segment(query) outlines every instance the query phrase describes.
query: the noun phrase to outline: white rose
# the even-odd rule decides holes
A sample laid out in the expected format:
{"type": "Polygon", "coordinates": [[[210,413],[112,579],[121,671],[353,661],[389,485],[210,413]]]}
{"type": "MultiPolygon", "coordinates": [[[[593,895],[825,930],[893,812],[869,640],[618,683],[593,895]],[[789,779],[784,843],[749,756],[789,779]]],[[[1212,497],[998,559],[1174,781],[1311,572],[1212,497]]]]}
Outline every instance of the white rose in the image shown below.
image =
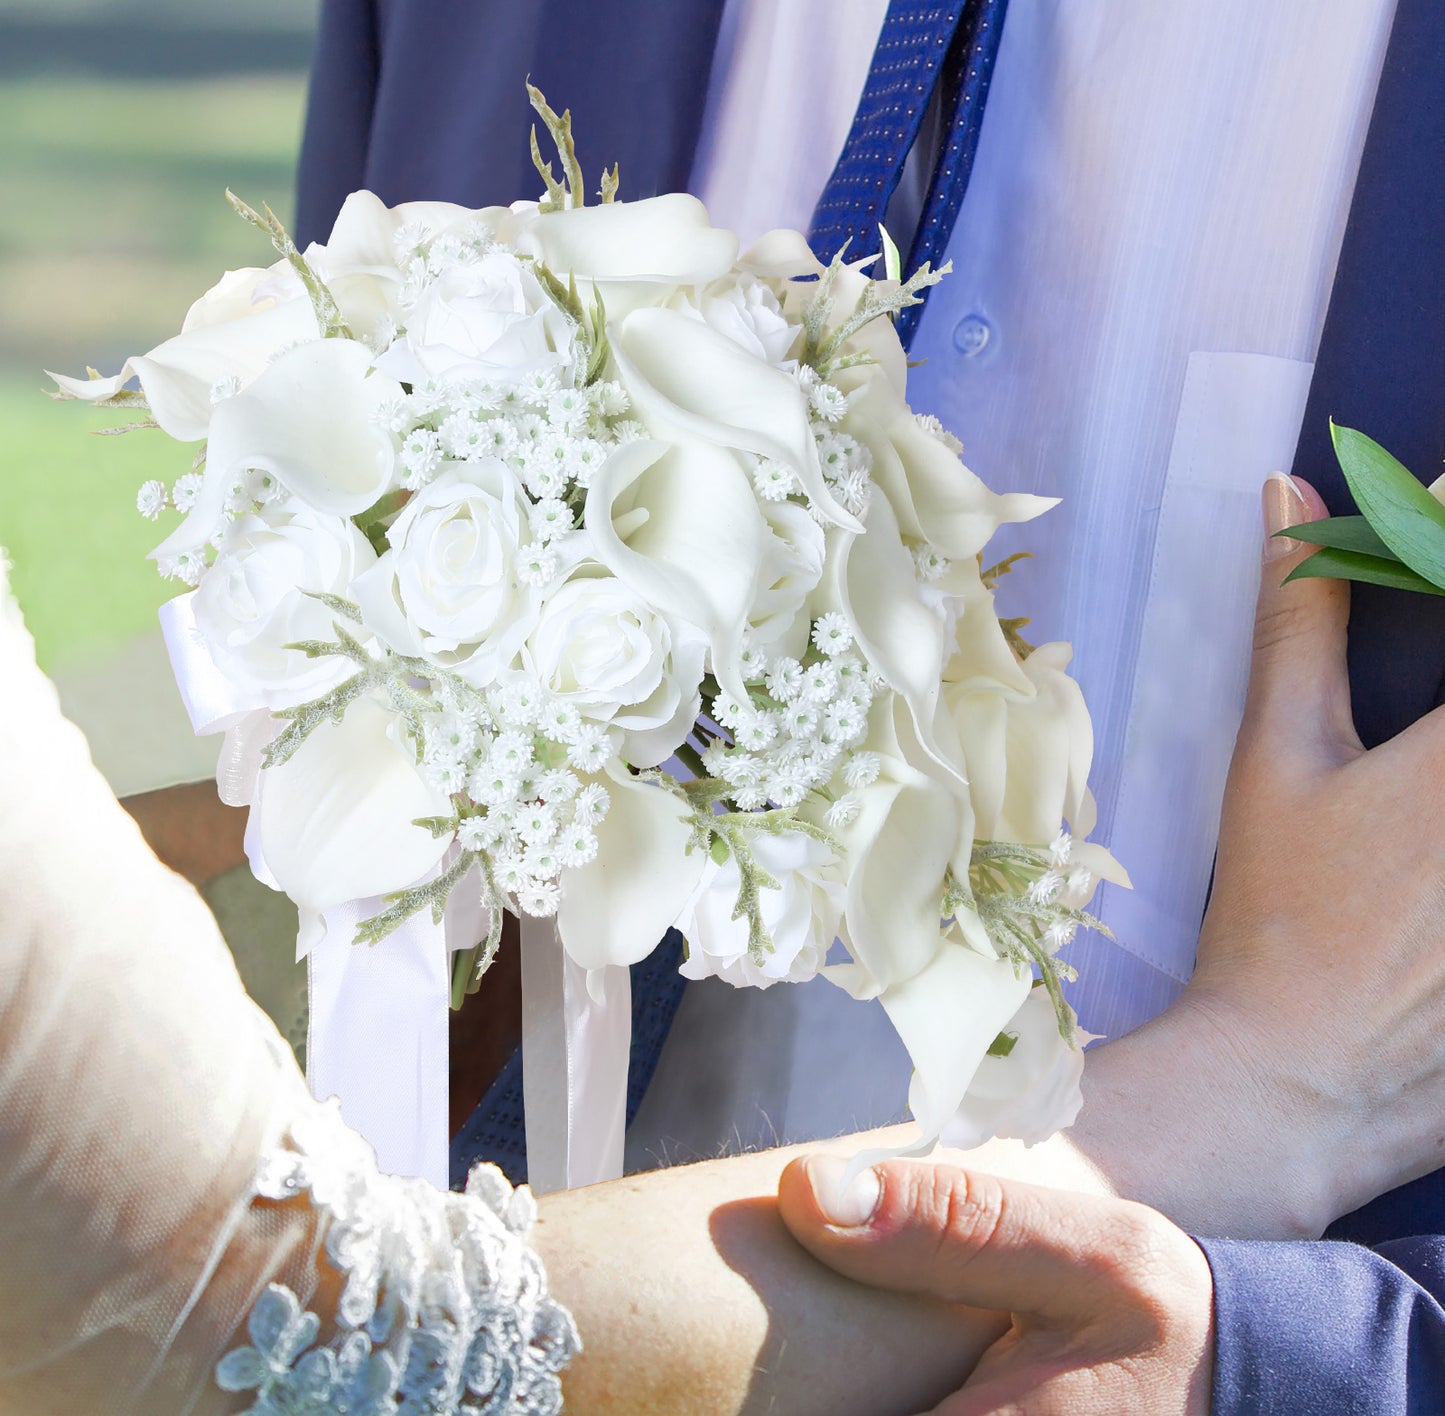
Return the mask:
{"type": "Polygon", "coordinates": [[[984,1055],[961,1105],[940,1134],[943,1145],[969,1150],[995,1136],[1016,1139],[1030,1145],[1043,1140],[1072,1124],[1082,1106],[1081,1081],[1084,1068],[1084,1045],[1092,1035],[1076,1030],[1074,1047],[1061,1036],[1054,1007],[1045,988],[1036,985],[1002,1032],[1016,1039],[1008,1056],[984,1055]]]}
{"type": "Polygon", "coordinates": [[[789,321],[773,291],[756,277],[740,272],[713,283],[702,290],[694,300],[679,305],[684,313],[692,314],[757,358],[769,364],[781,364],[786,360],[801,326],[789,321]]]}
{"type": "Polygon", "coordinates": [[[703,637],[682,622],[675,626],[651,608],[641,596],[615,577],[578,575],[546,598],[523,653],[528,666],[551,692],[589,718],[606,721],[624,730],[623,757],[633,766],[654,766],[669,757],[692,727],[700,707],[699,689],[706,647],[703,637]]]}
{"type": "Polygon", "coordinates": [[[757,587],[748,617],[750,637],[757,646],[773,654],[800,658],[807,645],[812,623],[803,610],[821,582],[825,561],[825,538],[823,530],[804,508],[791,502],[763,502],[759,508],[769,527],[757,578],[757,587]]]}
{"type": "Polygon", "coordinates": [[[241,519],[233,524],[223,549],[201,581],[193,599],[195,621],[218,668],[247,695],[247,706],[277,708],[292,706],[318,695],[355,672],[355,665],[341,657],[311,659],[285,646],[302,640],[332,640],[335,614],[308,592],[349,596],[352,580],[376,561],[370,544],[351,522],[291,502],[284,508],[241,519]]]}
{"type": "Polygon", "coordinates": [[[388,531],[389,550],[355,583],[355,596],[368,626],[399,653],[423,658],[457,672],[477,685],[489,684],[512,662],[536,622],[541,591],[522,583],[518,575],[518,549],[529,536],[525,500],[511,471],[497,459],[488,459],[466,464],[466,478],[448,472],[410,498],[388,531]]]}
{"type": "Polygon", "coordinates": [[[679,971],[691,980],[715,975],[736,986],[768,987],[779,981],[803,982],[820,972],[838,929],[845,900],[840,863],[828,846],[799,831],[776,835],[757,832],[749,840],[757,863],[780,883],[781,888],[760,890],[759,906],[775,947],[760,965],[748,953],[749,926],[746,917],[733,918],[741,876],[737,863],[731,855],[721,865],[709,859],[697,889],[675,925],[688,941],[688,957],[679,971]]]}
{"type": "Polygon", "coordinates": [[[454,266],[426,286],[410,315],[404,338],[382,356],[378,366],[404,382],[418,382],[428,376],[439,378],[520,378],[531,372],[564,362],[570,347],[570,330],[565,317],[543,290],[534,273],[514,256],[495,252],[473,262],[454,266]]]}

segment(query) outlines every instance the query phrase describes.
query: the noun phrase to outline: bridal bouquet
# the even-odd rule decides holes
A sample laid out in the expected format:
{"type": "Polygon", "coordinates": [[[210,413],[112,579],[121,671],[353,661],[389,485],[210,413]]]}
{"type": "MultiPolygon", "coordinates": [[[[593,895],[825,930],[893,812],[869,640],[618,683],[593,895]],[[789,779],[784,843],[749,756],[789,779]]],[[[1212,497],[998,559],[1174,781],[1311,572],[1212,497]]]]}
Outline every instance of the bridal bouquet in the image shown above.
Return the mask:
{"type": "Polygon", "coordinates": [[[491,930],[458,965],[459,990],[485,969],[499,943],[503,909],[554,918],[566,955],[587,971],[643,959],[672,925],[686,938],[685,975],[759,987],[823,977],[886,1008],[916,1063],[911,1104],[926,1136],[971,1143],[997,1131],[1034,1140],[1073,1119],[1081,1060],[1060,959],[1100,876],[1124,880],[1105,850],[1089,843],[1091,726],[1061,643],[1032,648],[993,610],[994,587],[1016,557],[986,569],[982,551],[998,525],[1036,517],[1051,501],[991,491],[960,462],[958,441],[905,402],[906,360],[889,318],[939,274],[875,280],[841,258],[824,268],[797,232],[773,231],[746,252],[688,195],[619,202],[615,169],[588,206],[568,124],[532,92],[563,158],[560,182],[532,145],[547,195],[500,209],[349,197],[327,242],[300,253],[274,218],[232,201],[281,251],[275,266],[230,272],[191,308],[180,334],[108,378],[56,379],[64,396],[138,411],[141,423],[200,446],[189,475],[140,489],[141,512],[183,514],[153,554],[162,572],[190,585],[188,631],[225,687],[230,727],[262,753],[250,789],[252,862],[301,907],[304,948],[327,911],[358,897],[385,897],[355,938],[376,945],[420,910],[439,920],[452,890],[479,890],[491,930]]]}

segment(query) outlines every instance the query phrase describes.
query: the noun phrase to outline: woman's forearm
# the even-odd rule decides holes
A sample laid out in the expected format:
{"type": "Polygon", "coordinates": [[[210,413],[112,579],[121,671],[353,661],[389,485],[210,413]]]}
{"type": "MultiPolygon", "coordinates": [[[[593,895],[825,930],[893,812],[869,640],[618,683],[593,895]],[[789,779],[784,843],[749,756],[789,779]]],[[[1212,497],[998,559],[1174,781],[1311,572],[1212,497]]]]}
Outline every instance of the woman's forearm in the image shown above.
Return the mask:
{"type": "Polygon", "coordinates": [[[793,1155],[824,1150],[850,1156],[865,1144],[898,1144],[911,1127],[679,1167],[543,1198],[535,1237],[546,1261],[553,1291],[574,1312],[585,1349],[564,1377],[568,1409],[596,1416],[733,1416],[738,1413],[785,1413],[789,1416],[909,1416],[956,1390],[984,1347],[1002,1332],[1003,1320],[926,1300],[879,1294],[823,1269],[791,1239],[777,1215],[778,1177],[793,1155]]]}

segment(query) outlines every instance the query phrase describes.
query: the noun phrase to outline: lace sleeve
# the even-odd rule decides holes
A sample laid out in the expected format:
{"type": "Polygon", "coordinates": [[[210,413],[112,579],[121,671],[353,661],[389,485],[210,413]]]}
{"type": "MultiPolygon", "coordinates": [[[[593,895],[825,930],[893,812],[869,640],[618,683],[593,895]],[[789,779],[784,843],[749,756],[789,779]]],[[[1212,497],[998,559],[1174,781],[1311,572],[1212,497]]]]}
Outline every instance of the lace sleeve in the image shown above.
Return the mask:
{"type": "Polygon", "coordinates": [[[543,1264],[526,1240],[536,1213],[530,1190],[512,1187],[494,1166],[475,1167],[464,1194],[442,1194],[422,1181],[381,1175],[367,1146],[343,1124],[334,1103],[307,1107],[284,1139],[266,1155],[256,1179],[254,1204],[282,1203],[306,1197],[318,1212],[325,1257],[342,1284],[331,1314],[306,1311],[290,1287],[272,1283],[249,1313],[250,1344],[232,1349],[217,1366],[216,1381],[223,1390],[250,1393],[255,1416],[417,1416],[455,1412],[467,1416],[551,1416],[563,1407],[558,1373],[580,1346],[570,1315],[548,1296],[543,1264]]]}
{"type": "Polygon", "coordinates": [[[555,1412],[561,1406],[558,1372],[579,1344],[569,1316],[549,1298],[541,1261],[527,1243],[533,1201],[487,1167],[476,1171],[464,1196],[379,1174],[370,1147],[308,1093],[289,1046],[246,994],[214,921],[192,889],[158,862],[91,763],[81,734],[63,719],[7,588],[0,552],[0,1411],[37,1416],[229,1416],[244,1409],[267,1416],[433,1416],[555,1412]]]}

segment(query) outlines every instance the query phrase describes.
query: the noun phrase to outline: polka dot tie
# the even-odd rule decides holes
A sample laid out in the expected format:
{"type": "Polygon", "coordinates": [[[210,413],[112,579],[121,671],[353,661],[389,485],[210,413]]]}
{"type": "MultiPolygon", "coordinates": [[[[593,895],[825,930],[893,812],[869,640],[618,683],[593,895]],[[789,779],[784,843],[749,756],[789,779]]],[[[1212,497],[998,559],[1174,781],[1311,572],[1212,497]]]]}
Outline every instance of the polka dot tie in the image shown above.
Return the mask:
{"type": "MultiPolygon", "coordinates": [[[[1008,0],[957,0],[929,5],[912,0],[890,0],[863,94],[843,150],[814,213],[810,241],[821,260],[830,260],[846,244],[853,259],[878,250],[878,229],[935,92],[939,95],[942,139],[915,236],[903,268],[906,276],[928,261],[936,266],[949,240],[967,186],[1008,0]]],[[[919,304],[900,313],[897,328],[906,347],[923,308],[919,304]]]]}

